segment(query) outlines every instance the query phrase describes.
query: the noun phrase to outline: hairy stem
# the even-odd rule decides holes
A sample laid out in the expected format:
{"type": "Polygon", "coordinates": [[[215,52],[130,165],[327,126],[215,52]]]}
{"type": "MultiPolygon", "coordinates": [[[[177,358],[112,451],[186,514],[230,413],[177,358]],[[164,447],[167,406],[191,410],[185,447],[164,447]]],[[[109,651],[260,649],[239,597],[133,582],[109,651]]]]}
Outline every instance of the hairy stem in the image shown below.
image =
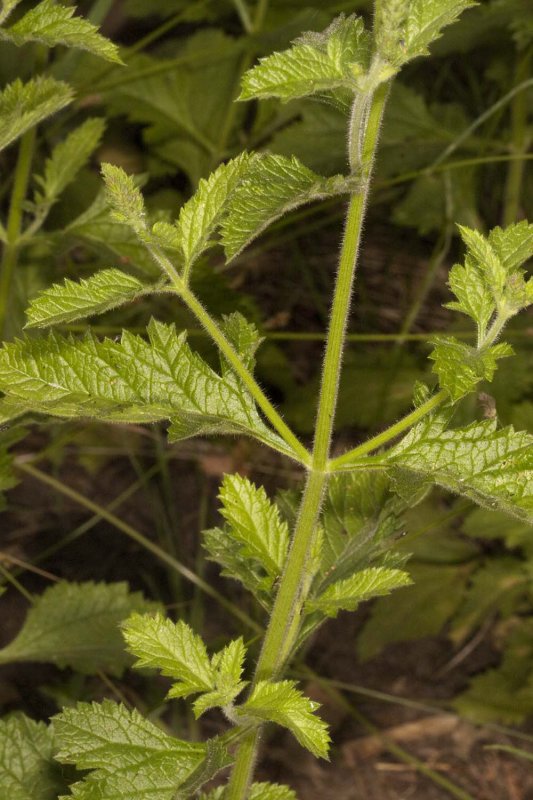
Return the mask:
{"type": "MultiPolygon", "coordinates": [[[[290,549],[257,665],[253,683],[264,679],[275,678],[280,674],[293,647],[299,630],[299,620],[305,600],[309,562],[315,539],[318,519],[328,476],[326,471],[331,441],[346,330],[350,306],[352,288],[368,191],[369,179],[378,138],[381,119],[389,87],[383,85],[378,88],[373,98],[368,116],[361,149],[363,178],[361,190],[352,196],[347,213],[345,233],[340,257],[338,273],[331,312],[317,416],[312,462],[309,470],[290,549]]],[[[226,793],[227,800],[245,800],[252,780],[260,738],[260,729],[252,733],[239,748],[235,764],[226,793]]],[[[350,131],[349,142],[359,141],[358,132],[350,131]]]]}
{"type": "Polygon", "coordinates": [[[14,272],[17,264],[19,249],[18,242],[21,233],[23,213],[23,206],[27,193],[36,139],[36,126],[23,135],[19,147],[13,187],[7,222],[7,242],[4,246],[0,268],[0,336],[4,336],[6,318],[14,272]]]}

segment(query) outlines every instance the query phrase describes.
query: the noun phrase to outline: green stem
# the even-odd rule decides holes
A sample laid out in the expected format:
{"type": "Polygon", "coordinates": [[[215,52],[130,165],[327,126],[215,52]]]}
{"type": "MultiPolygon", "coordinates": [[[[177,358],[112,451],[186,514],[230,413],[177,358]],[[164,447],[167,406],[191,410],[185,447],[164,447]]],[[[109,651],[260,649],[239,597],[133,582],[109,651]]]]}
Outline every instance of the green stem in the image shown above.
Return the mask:
{"type": "Polygon", "coordinates": [[[233,0],[233,5],[234,5],[240,19],[242,25],[244,29],[248,34],[252,32],[253,28],[253,24],[251,19],[249,10],[246,4],[245,0],[233,0]]]}
{"type": "MultiPolygon", "coordinates": [[[[523,159],[518,158],[510,163],[504,193],[504,202],[503,225],[507,226],[516,221],[519,213],[525,163],[523,159]]],[[[527,151],[529,144],[528,125],[528,95],[523,92],[515,95],[511,108],[511,120],[512,142],[513,151],[517,156],[524,155],[527,151]]],[[[516,69],[516,79],[519,84],[529,75],[533,48],[529,47],[525,54],[520,52],[516,69]]]]}
{"type": "MultiPolygon", "coordinates": [[[[299,621],[309,584],[309,564],[316,534],[319,514],[328,479],[327,468],[346,330],[369,181],[383,111],[389,88],[385,85],[376,90],[369,113],[361,149],[362,159],[362,189],[352,197],[347,214],[345,232],[331,313],[321,387],[311,468],[308,474],[289,552],[255,672],[253,684],[264,679],[277,678],[292,651],[299,629],[299,621]]],[[[234,767],[226,793],[227,800],[245,800],[252,780],[260,737],[259,730],[252,733],[239,748],[234,767]]],[[[349,142],[359,142],[359,131],[350,131],[349,142]]]]}
{"type": "Polygon", "coordinates": [[[20,460],[15,462],[16,468],[48,486],[86,508],[108,522],[144,548],[211,597],[248,627],[259,633],[263,632],[261,626],[252,619],[236,605],[232,603],[223,595],[211,587],[209,583],[198,577],[195,573],[133,527],[123,520],[117,517],[107,509],[100,506],[65,484],[28,463],[20,460]]]}
{"type": "Polygon", "coordinates": [[[295,458],[305,465],[309,465],[310,457],[308,452],[282,418],[268,399],[252,375],[243,364],[240,357],[219,327],[196,297],[188,288],[178,285],[177,290],[185,303],[216,344],[222,353],[229,362],[269,421],[289,447],[295,458]]]}
{"type": "Polygon", "coordinates": [[[7,242],[4,247],[0,268],[0,336],[4,336],[6,317],[11,291],[13,276],[17,265],[19,249],[18,245],[22,227],[23,207],[28,188],[36,139],[36,126],[25,133],[20,142],[7,224],[7,242]]]}
{"type": "Polygon", "coordinates": [[[441,390],[435,395],[412,412],[384,431],[368,440],[357,447],[334,459],[329,462],[329,470],[333,472],[345,468],[349,469],[354,462],[376,449],[386,444],[399,435],[407,430],[418,422],[449,399],[449,395],[445,390],[441,390]]]}

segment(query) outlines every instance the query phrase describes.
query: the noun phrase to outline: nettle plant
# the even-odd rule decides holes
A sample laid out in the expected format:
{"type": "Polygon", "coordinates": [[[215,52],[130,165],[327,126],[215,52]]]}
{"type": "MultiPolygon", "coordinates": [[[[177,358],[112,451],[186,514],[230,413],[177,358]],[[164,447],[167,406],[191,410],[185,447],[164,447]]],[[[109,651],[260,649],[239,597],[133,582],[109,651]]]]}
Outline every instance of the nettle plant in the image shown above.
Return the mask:
{"type": "MultiPolygon", "coordinates": [[[[462,0],[381,0],[376,5],[371,33],[356,16],[339,17],[325,32],[305,34],[289,50],[267,57],[245,75],[240,100],[315,97],[348,109],[348,176],[320,177],[294,158],[245,153],[217,168],[183,207],[176,222],[150,221],[136,180],[115,165],[104,165],[103,172],[114,219],[128,226],[160,268],[160,279],[149,284],[112,267],[87,279],[51,287],[30,303],[28,328],[44,328],[89,317],[151,293],[169,293],[186,305],[220,350],[220,371],[215,371],[193,351],[172,325],[151,321],[145,338],[124,330],[120,341],[51,333],[45,338],[30,336],[5,345],[0,352],[0,385],[5,419],[28,412],[123,423],[169,422],[169,440],[175,442],[194,435],[245,434],[299,463],[306,471],[304,491],[282,494],[276,503],[244,476],[227,474],[220,490],[222,526],[203,533],[208,557],[221,565],[223,574],[240,581],[264,610],[265,628],[258,659],[249,656],[242,636],[211,655],[200,636],[184,621],[174,622],[121,589],[112,590],[118,618],[129,608],[133,612],[122,625],[126,646],[140,668],[156,669],[173,681],[167,699],[174,702],[193,696],[192,711],[197,718],[213,707],[223,710],[229,730],[201,743],[177,739],[135,711],[115,702],[81,704],[63,710],[48,727],[16,716],[3,723],[1,777],[10,797],[36,799],[72,796],[81,800],[175,800],[196,796],[208,800],[290,800],[295,794],[288,786],[252,782],[263,726],[273,722],[290,730],[302,746],[327,759],[330,745],[327,727],[296,682],[283,677],[299,647],[329,618],[409,583],[404,556],[394,552],[395,541],[402,528],[402,511],[422,499],[434,484],[525,520],[533,520],[533,436],[499,426],[493,416],[460,428],[452,423],[457,404],[483,380],[490,382],[499,360],[513,352],[499,337],[508,319],[533,302],[533,280],[526,280],[522,265],[533,253],[533,226],[523,221],[487,235],[462,227],[466,259],[451,269],[449,285],[456,299],[448,305],[473,320],[478,342],[472,347],[449,335],[435,340],[431,357],[439,387],[414,386],[414,410],[386,430],[338,457],[330,457],[336,402],[352,288],[378,136],[391,81],[405,63],[427,53],[428,44],[471,3],[462,0]],[[229,262],[273,221],[301,204],[344,192],[350,197],[331,311],[313,445],[310,452],[285,423],[254,377],[254,355],[261,342],[257,329],[238,313],[216,321],[191,290],[190,278],[196,262],[210,248],[221,243],[229,262]],[[56,762],[73,765],[82,772],[67,790],[56,762]],[[228,783],[202,793],[204,785],[229,767],[228,783]]],[[[2,653],[2,662],[43,657],[38,647],[60,648],[61,637],[49,645],[58,605],[51,601],[52,592],[75,592],[60,599],[63,610],[82,602],[75,589],[55,588],[36,604],[19,636],[2,653]]],[[[118,646],[109,628],[110,654],[118,646]]]]}

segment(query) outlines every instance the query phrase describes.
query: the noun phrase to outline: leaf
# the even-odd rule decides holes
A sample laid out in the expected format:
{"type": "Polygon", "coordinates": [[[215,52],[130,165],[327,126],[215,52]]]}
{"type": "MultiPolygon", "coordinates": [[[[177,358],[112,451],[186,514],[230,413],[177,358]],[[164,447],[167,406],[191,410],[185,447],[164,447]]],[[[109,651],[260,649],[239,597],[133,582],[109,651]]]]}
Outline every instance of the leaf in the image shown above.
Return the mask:
{"type": "Polygon", "coordinates": [[[432,339],[435,347],[428,357],[434,361],[433,370],[438,376],[440,386],[448,392],[451,398],[452,402],[456,402],[464,396],[472,391],[481,380],[491,381],[495,372],[497,360],[501,358],[511,356],[514,352],[511,346],[505,343],[500,343],[487,348],[479,349],[468,346],[452,336],[443,336],[432,339]]]}
{"type": "Polygon", "coordinates": [[[327,758],[330,740],[327,730],[326,723],[313,713],[320,706],[297,689],[294,681],[285,680],[276,682],[262,681],[258,682],[245,704],[238,709],[245,714],[264,721],[274,722],[290,730],[302,746],[318,757],[327,758]]]}
{"type": "Polygon", "coordinates": [[[507,273],[513,272],[518,268],[526,261],[533,257],[533,225],[524,220],[510,225],[503,229],[499,226],[492,229],[489,235],[489,242],[494,251],[495,251],[507,273]]]}
{"type": "Polygon", "coordinates": [[[113,210],[113,216],[115,220],[131,227],[138,235],[146,230],[144,199],[133,178],[127,174],[122,168],[105,162],[102,166],[102,172],[106,185],[109,202],[113,210]]]}
{"type": "Polygon", "coordinates": [[[62,582],[49,588],[38,598],[28,612],[22,628],[13,641],[0,651],[0,664],[26,661],[49,662],[63,668],[69,667],[85,674],[93,674],[101,670],[120,675],[131,660],[125,651],[119,624],[134,611],[148,611],[156,608],[157,604],[145,600],[141,593],[131,593],[126,583],[109,584],[88,582],[78,584],[62,582]]]}
{"type": "Polygon", "coordinates": [[[269,430],[262,421],[249,394],[233,373],[221,377],[187,346],[185,333],[177,336],[174,326],[151,321],[148,327],[149,342],[125,331],[120,342],[108,340],[100,341],[88,333],[82,340],[51,333],[46,339],[25,339],[6,344],[0,352],[0,387],[10,401],[38,412],[63,417],[93,417],[108,421],[151,422],[168,419],[172,422],[170,434],[174,440],[194,435],[212,433],[248,433],[286,452],[287,448],[280,438],[269,430]]]}
{"type": "Polygon", "coordinates": [[[173,800],[177,790],[201,763],[206,753],[205,745],[188,742],[169,736],[134,710],[129,712],[124,706],[108,701],[98,704],[79,703],[75,708],[67,708],[54,718],[54,729],[61,749],[56,757],[61,763],[74,764],[80,770],[93,770],[84,780],[71,787],[73,796],[87,800],[173,800]]]}
{"type": "MultiPolygon", "coordinates": [[[[234,312],[222,317],[222,330],[240,356],[243,363],[249,371],[253,371],[255,367],[255,355],[258,348],[262,341],[262,339],[255,325],[247,320],[240,312],[234,312]]],[[[231,371],[231,366],[222,356],[221,361],[222,372],[225,373],[229,370],[231,371]]]]}
{"type": "MultiPolygon", "coordinates": [[[[249,800],[297,800],[294,791],[288,787],[279,784],[265,783],[261,782],[252,784],[249,795],[249,800]]],[[[207,794],[200,795],[199,800],[223,800],[225,787],[218,787],[207,794]]]]}
{"type": "Polygon", "coordinates": [[[245,588],[250,591],[264,608],[270,608],[271,602],[271,580],[266,578],[260,567],[241,554],[240,544],[234,539],[230,537],[225,529],[216,528],[203,531],[203,546],[209,554],[209,559],[215,561],[222,567],[221,575],[240,581],[245,588]]]}
{"type": "Polygon", "coordinates": [[[221,514],[228,523],[227,534],[241,544],[240,553],[243,557],[257,561],[273,581],[280,575],[284,565],[289,545],[289,533],[287,524],[281,520],[277,507],[268,498],[263,488],[258,488],[247,479],[239,475],[226,475],[223,481],[219,497],[222,502],[221,514]]]}
{"type": "Polygon", "coordinates": [[[369,617],[357,639],[356,649],[359,657],[364,661],[377,656],[388,643],[408,641],[438,634],[461,602],[466,576],[464,572],[456,566],[424,564],[411,566],[410,570],[413,581],[412,585],[401,589],[391,597],[380,598],[372,606],[369,617]]]}
{"type": "Polygon", "coordinates": [[[44,119],[56,113],[71,102],[73,95],[71,88],[65,83],[49,77],[38,76],[25,83],[18,79],[7,85],[0,93],[0,150],[6,147],[25,132],[36,125],[44,119]]]}
{"type": "Polygon", "coordinates": [[[201,180],[194,195],[181,209],[177,226],[186,267],[191,265],[209,245],[209,239],[215,230],[235,189],[246,173],[252,157],[244,153],[233,160],[221,165],[206,179],[201,180]]]}
{"type": "Polygon", "coordinates": [[[73,48],[80,48],[109,61],[122,63],[116,45],[98,33],[97,29],[89,21],[75,15],[75,7],[68,7],[51,0],[43,0],[38,5],[29,11],[11,27],[0,32],[0,37],[8,39],[19,46],[32,41],[36,41],[50,47],[60,44],[73,48]]]}
{"type": "Polygon", "coordinates": [[[44,174],[35,178],[42,193],[37,193],[36,201],[51,205],[74,179],[99,144],[105,128],[105,122],[98,118],[90,118],[68,135],[65,140],[58,144],[45,164],[44,174]]]}
{"type": "Polygon", "coordinates": [[[477,231],[464,226],[458,226],[461,236],[467,247],[469,253],[474,260],[484,276],[488,284],[491,288],[497,303],[502,297],[507,275],[506,269],[495,251],[490,241],[477,231]]]}
{"type": "Polygon", "coordinates": [[[495,420],[487,420],[451,430],[444,430],[433,422],[425,420],[413,428],[401,442],[389,452],[387,459],[390,465],[397,465],[412,471],[421,478],[435,483],[455,493],[467,496],[479,505],[499,509],[522,519],[533,521],[533,436],[525,432],[515,432],[511,426],[498,430],[495,420]]]}
{"type": "Polygon", "coordinates": [[[405,53],[402,63],[419,55],[427,55],[429,45],[439,37],[443,28],[453,23],[464,10],[476,4],[470,0],[410,0],[402,47],[405,53]]]}
{"type": "Polygon", "coordinates": [[[35,722],[20,713],[0,720],[0,795],[8,800],[57,800],[58,793],[65,788],[58,765],[53,758],[55,747],[53,731],[41,722],[35,722]]]}
{"type": "Polygon", "coordinates": [[[134,277],[113,268],[100,271],[89,278],[75,282],[67,279],[61,284],[56,284],[43,292],[31,301],[27,314],[27,328],[45,328],[56,324],[69,322],[102,313],[156,290],[157,286],[148,286],[134,277]]]}
{"type": "Polygon", "coordinates": [[[242,637],[231,642],[224,648],[212,657],[211,664],[214,675],[214,690],[202,695],[194,701],[193,706],[196,719],[208,709],[219,706],[223,708],[232,704],[248,683],[241,680],[246,652],[242,637]]]}
{"type": "Polygon", "coordinates": [[[163,675],[173,678],[177,681],[168,693],[168,697],[185,697],[193,693],[211,690],[214,686],[214,675],[205,646],[201,638],[182,620],[175,623],[159,614],[155,616],[134,614],[124,623],[123,632],[129,651],[138,658],[134,665],[139,668],[145,667],[158,669],[163,675]]]}
{"type": "Polygon", "coordinates": [[[240,100],[259,98],[277,97],[286,100],[329,91],[341,87],[356,89],[356,76],[361,74],[369,62],[369,39],[361,19],[353,15],[348,17],[340,16],[321,34],[307,34],[286,51],[273,54],[261,60],[259,64],[244,75],[240,100]]]}
{"type": "Polygon", "coordinates": [[[307,602],[306,607],[309,611],[320,611],[331,617],[336,617],[340,610],[354,611],[358,606],[360,602],[376,597],[389,594],[394,589],[409,585],[412,581],[409,575],[401,570],[382,567],[371,567],[354,574],[349,578],[331,584],[323,593],[307,602]]]}
{"type": "Polygon", "coordinates": [[[464,266],[459,264],[454,265],[450,271],[449,278],[449,286],[458,300],[446,304],[447,308],[459,311],[471,317],[478,326],[478,335],[480,339],[484,338],[488,325],[496,310],[494,298],[489,285],[471,258],[467,256],[464,266]]]}
{"type": "Polygon", "coordinates": [[[248,244],[273,222],[288,212],[304,204],[338,194],[349,192],[354,188],[350,182],[341,176],[322,178],[307,168],[294,157],[290,158],[274,155],[266,155],[252,161],[247,172],[229,201],[227,215],[221,225],[222,241],[228,260],[234,258],[248,244]]]}

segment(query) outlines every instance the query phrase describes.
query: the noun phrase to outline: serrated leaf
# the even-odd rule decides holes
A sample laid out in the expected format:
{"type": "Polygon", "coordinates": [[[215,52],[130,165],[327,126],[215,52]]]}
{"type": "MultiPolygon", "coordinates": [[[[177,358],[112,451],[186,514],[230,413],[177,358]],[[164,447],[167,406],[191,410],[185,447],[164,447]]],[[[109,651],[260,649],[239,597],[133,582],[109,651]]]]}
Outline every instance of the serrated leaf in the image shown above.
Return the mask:
{"type": "MultiPolygon", "coordinates": [[[[279,784],[265,783],[261,782],[252,784],[249,795],[249,800],[296,800],[296,795],[294,791],[288,787],[279,784]]],[[[218,787],[206,794],[202,793],[198,800],[223,800],[225,787],[218,787]]]]}
{"type": "Polygon", "coordinates": [[[13,641],[0,651],[0,664],[27,661],[50,662],[62,668],[69,667],[83,673],[92,674],[102,670],[118,675],[132,662],[125,650],[120,631],[120,624],[134,611],[148,611],[156,608],[157,604],[145,600],[141,593],[131,593],[126,583],[109,584],[88,582],[79,584],[62,582],[47,589],[29,610],[22,628],[13,641]]]}
{"type": "Polygon", "coordinates": [[[478,326],[480,340],[484,337],[488,325],[495,312],[495,302],[490,288],[472,259],[467,256],[464,266],[459,264],[454,265],[450,271],[449,278],[449,285],[458,300],[446,304],[447,308],[459,311],[471,317],[478,326]]]}
{"type": "Polygon", "coordinates": [[[274,155],[267,155],[253,160],[229,202],[226,216],[221,225],[222,242],[228,259],[234,258],[248,244],[272,223],[289,211],[303,205],[329,196],[350,192],[354,187],[350,181],[340,176],[324,178],[311,171],[294,157],[290,158],[274,155]]]}
{"type": "Polygon", "coordinates": [[[533,257],[533,225],[524,220],[510,225],[503,229],[499,227],[492,229],[488,237],[490,245],[497,254],[503,266],[508,273],[512,272],[518,268],[526,261],[533,257]]]}
{"type": "Polygon", "coordinates": [[[74,179],[79,171],[86,163],[99,144],[105,128],[105,122],[98,118],[92,118],[87,120],[70,134],[54,148],[50,157],[45,164],[44,175],[36,177],[36,181],[40,187],[36,200],[51,205],[74,179]]]}
{"type": "Polygon", "coordinates": [[[494,419],[474,423],[466,427],[447,430],[427,420],[416,425],[400,443],[389,452],[388,462],[408,469],[425,479],[438,484],[451,491],[468,497],[481,506],[499,509],[522,519],[533,521],[533,436],[525,432],[517,432],[510,426],[499,430],[494,419]]]}
{"type": "Polygon", "coordinates": [[[477,264],[489,285],[497,302],[499,301],[502,295],[506,280],[507,274],[502,262],[490,241],[477,231],[464,226],[458,226],[461,236],[467,247],[470,254],[477,264]]]}
{"type": "Polygon", "coordinates": [[[108,199],[113,211],[113,216],[116,221],[128,225],[138,234],[142,233],[146,227],[146,214],[143,197],[133,178],[120,167],[105,162],[102,166],[102,174],[106,184],[108,199]]]}
{"type": "Polygon", "coordinates": [[[428,51],[428,46],[440,36],[443,28],[453,23],[464,10],[476,4],[470,0],[410,0],[404,35],[403,46],[407,58],[413,58],[419,55],[426,55],[428,51]]]}
{"type": "Polygon", "coordinates": [[[325,722],[314,714],[319,705],[307,697],[297,688],[294,681],[285,680],[276,682],[260,681],[255,687],[246,703],[239,709],[245,714],[264,721],[274,722],[290,730],[302,746],[318,757],[327,758],[330,740],[325,722]]]}
{"type": "Polygon", "coordinates": [[[289,542],[289,533],[287,524],[281,519],[276,505],[270,501],[262,487],[258,488],[246,478],[239,475],[226,475],[223,481],[219,497],[222,502],[221,514],[228,523],[227,534],[239,542],[241,555],[258,562],[273,582],[281,573],[287,554],[289,542]]]}
{"type": "Polygon", "coordinates": [[[209,559],[216,562],[222,567],[221,575],[240,581],[245,588],[250,591],[263,607],[269,608],[271,604],[270,579],[266,578],[259,566],[253,563],[242,555],[240,545],[237,541],[228,536],[227,531],[219,528],[215,528],[203,531],[203,545],[209,555],[209,559]]]}
{"type": "Polygon", "coordinates": [[[56,757],[61,763],[74,764],[79,770],[93,770],[84,781],[72,786],[73,797],[88,800],[173,800],[179,788],[202,762],[206,751],[204,745],[184,741],[169,736],[134,710],[130,711],[123,706],[105,700],[102,704],[79,703],[75,708],[66,709],[54,719],[54,729],[61,749],[56,757]]]}
{"type": "Polygon", "coordinates": [[[73,48],[79,48],[112,62],[122,63],[116,45],[98,33],[97,28],[87,20],[75,15],[76,8],[62,5],[54,0],[43,0],[38,5],[29,11],[11,27],[0,31],[0,38],[6,38],[19,46],[29,42],[35,41],[51,47],[61,44],[73,48]]]}
{"type": "Polygon", "coordinates": [[[152,321],[148,327],[149,342],[125,331],[120,342],[107,340],[100,341],[88,333],[82,340],[51,333],[47,339],[25,339],[6,344],[0,352],[0,387],[10,401],[42,413],[63,417],[95,417],[107,421],[152,422],[169,419],[173,422],[169,434],[175,439],[206,433],[248,433],[287,453],[287,448],[280,438],[264,425],[249,394],[233,373],[221,377],[187,346],[185,334],[177,335],[174,326],[152,321]]]}
{"type": "Polygon", "coordinates": [[[63,284],[55,284],[32,300],[27,311],[27,328],[43,328],[61,323],[65,323],[103,313],[151,292],[158,287],[144,284],[136,278],[117,269],[104,269],[89,278],[75,282],[65,278],[63,284]]]}
{"type": "Polygon", "coordinates": [[[243,153],[236,158],[220,166],[206,179],[201,180],[193,197],[182,207],[177,223],[177,227],[186,267],[191,265],[209,245],[209,240],[219,223],[229,201],[235,189],[244,176],[253,157],[246,153],[243,153]]]}
{"type": "Polygon", "coordinates": [[[246,652],[242,637],[231,642],[224,648],[213,656],[211,661],[214,677],[213,681],[216,688],[211,692],[203,694],[193,702],[193,709],[197,719],[207,710],[214,707],[224,707],[232,704],[248,683],[241,680],[246,652]]]}
{"type": "Polygon", "coordinates": [[[244,75],[242,82],[242,91],[239,99],[244,100],[255,98],[277,97],[286,100],[329,91],[341,87],[356,88],[356,76],[360,75],[368,65],[369,55],[369,38],[364,29],[363,21],[354,15],[347,17],[341,15],[322,34],[311,33],[305,35],[286,51],[275,53],[261,60],[259,64],[244,75]]]}
{"type": "Polygon", "coordinates": [[[65,83],[49,77],[39,76],[24,83],[18,79],[7,85],[0,94],[0,150],[6,147],[25,132],[36,125],[44,119],[56,113],[71,102],[73,95],[71,88],[65,83]]]}
{"type": "Polygon", "coordinates": [[[192,693],[208,691],[214,688],[214,672],[209,659],[206,648],[201,638],[183,621],[175,622],[159,614],[155,616],[134,614],[123,625],[123,634],[129,650],[137,659],[135,666],[139,668],[146,667],[159,670],[163,675],[176,679],[176,683],[169,692],[168,697],[185,697],[192,693]]]}
{"type": "MultiPolygon", "coordinates": [[[[224,333],[240,356],[243,363],[249,371],[253,371],[255,367],[255,355],[258,348],[263,340],[254,324],[250,322],[239,312],[234,312],[230,314],[223,316],[221,327],[224,333]]],[[[223,373],[232,368],[223,356],[221,359],[221,365],[223,373]]]]}
{"type": "Polygon", "coordinates": [[[409,585],[412,581],[409,575],[401,570],[382,567],[371,567],[354,574],[349,578],[331,584],[323,593],[307,602],[306,607],[310,612],[319,610],[329,616],[334,617],[342,610],[354,611],[361,602],[372,598],[389,594],[394,589],[409,585]]]}
{"type": "Polygon", "coordinates": [[[481,380],[492,380],[497,364],[498,359],[513,355],[513,348],[504,342],[479,350],[469,346],[451,336],[445,336],[432,339],[435,347],[428,357],[435,362],[431,370],[438,375],[440,386],[448,392],[452,402],[456,402],[474,389],[481,380]]]}
{"type": "Polygon", "coordinates": [[[41,722],[36,722],[21,714],[0,720],[0,795],[7,800],[56,800],[59,792],[65,788],[58,765],[54,760],[55,743],[52,729],[41,722]]]}

